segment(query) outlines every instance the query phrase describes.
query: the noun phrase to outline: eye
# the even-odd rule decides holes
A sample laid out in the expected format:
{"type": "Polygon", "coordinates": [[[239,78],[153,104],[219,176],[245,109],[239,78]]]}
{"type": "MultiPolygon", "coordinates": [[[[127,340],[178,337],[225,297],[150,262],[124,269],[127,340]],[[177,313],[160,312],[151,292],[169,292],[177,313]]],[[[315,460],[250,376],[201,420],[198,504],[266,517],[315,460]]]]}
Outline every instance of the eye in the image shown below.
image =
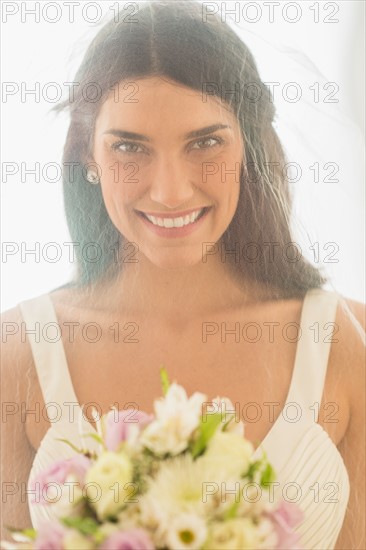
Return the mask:
{"type": "Polygon", "coordinates": [[[201,139],[194,142],[193,143],[192,149],[199,150],[210,149],[214,147],[223,143],[225,143],[223,139],[219,137],[207,136],[209,137],[201,138],[201,139]],[[193,146],[198,144],[198,147],[193,146]]]}
{"type": "Polygon", "coordinates": [[[140,145],[134,142],[130,141],[119,141],[115,143],[114,143],[111,148],[115,151],[123,153],[132,154],[137,154],[145,151],[143,147],[140,145]],[[141,149],[140,151],[137,149],[141,149]]]}

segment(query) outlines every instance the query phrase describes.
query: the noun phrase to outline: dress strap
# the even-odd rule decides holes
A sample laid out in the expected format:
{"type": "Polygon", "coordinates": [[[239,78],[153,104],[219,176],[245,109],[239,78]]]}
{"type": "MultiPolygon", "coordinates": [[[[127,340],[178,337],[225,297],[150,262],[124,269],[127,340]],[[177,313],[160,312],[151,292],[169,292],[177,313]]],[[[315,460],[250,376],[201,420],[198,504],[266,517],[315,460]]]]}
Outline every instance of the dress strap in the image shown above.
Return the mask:
{"type": "Polygon", "coordinates": [[[331,344],[338,341],[337,336],[337,327],[335,323],[338,302],[341,297],[337,292],[315,288],[308,291],[304,300],[293,375],[289,395],[287,400],[299,404],[307,417],[318,423],[319,411],[323,393],[331,344]]]}
{"type": "MultiPolygon", "coordinates": [[[[44,294],[34,298],[23,301],[18,304],[20,308],[25,325],[25,329],[32,353],[45,405],[52,403],[57,408],[60,415],[59,420],[70,418],[70,407],[74,408],[78,402],[72,385],[62,340],[62,329],[58,323],[53,305],[49,294],[44,294]]],[[[56,414],[52,410],[52,417],[56,414]]]]}

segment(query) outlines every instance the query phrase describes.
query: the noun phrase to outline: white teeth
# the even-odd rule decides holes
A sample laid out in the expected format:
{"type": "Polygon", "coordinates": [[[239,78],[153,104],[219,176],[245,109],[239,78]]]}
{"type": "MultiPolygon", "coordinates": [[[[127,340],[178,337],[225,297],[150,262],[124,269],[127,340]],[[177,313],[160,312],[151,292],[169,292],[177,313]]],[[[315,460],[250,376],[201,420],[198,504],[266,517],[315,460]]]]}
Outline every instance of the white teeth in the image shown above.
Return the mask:
{"type": "Polygon", "coordinates": [[[171,218],[157,218],[153,216],[146,214],[145,215],[149,220],[149,221],[155,225],[162,227],[170,228],[175,227],[182,227],[191,223],[194,223],[200,214],[202,213],[203,209],[197,211],[183,217],[171,218]]]}
{"type": "Polygon", "coordinates": [[[168,219],[163,219],[163,223],[164,227],[165,227],[169,228],[174,227],[174,220],[171,218],[166,218],[168,219]]]}

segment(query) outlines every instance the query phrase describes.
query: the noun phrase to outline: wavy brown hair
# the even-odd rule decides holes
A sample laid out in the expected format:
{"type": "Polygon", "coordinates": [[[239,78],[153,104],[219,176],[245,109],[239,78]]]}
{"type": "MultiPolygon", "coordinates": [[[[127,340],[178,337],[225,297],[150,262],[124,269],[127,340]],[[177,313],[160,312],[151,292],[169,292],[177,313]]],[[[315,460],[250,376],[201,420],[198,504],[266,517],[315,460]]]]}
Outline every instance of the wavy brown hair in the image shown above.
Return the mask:
{"type": "Polygon", "coordinates": [[[69,170],[64,172],[64,199],[67,222],[72,239],[80,245],[76,248],[77,270],[74,280],[65,286],[85,285],[115,274],[124,266],[115,260],[114,250],[123,243],[124,238],[111,222],[103,201],[100,185],[89,185],[85,178],[85,164],[90,157],[96,117],[103,102],[117,83],[152,76],[167,78],[202,93],[208,93],[221,99],[226,107],[235,113],[240,126],[245,146],[245,154],[240,173],[240,193],[236,212],[230,224],[220,240],[221,251],[239,251],[239,259],[230,254],[223,259],[232,263],[242,275],[268,285],[281,297],[301,296],[310,288],[323,286],[327,279],[296,250],[290,228],[292,201],[288,183],[283,168],[286,163],[284,151],[273,126],[275,110],[270,91],[260,78],[256,64],[250,51],[232,28],[216,16],[203,17],[203,5],[195,1],[154,1],[144,5],[129,21],[123,12],[117,23],[114,19],[105,24],[89,46],[75,78],[78,84],[73,101],[63,102],[57,109],[69,109],[71,119],[64,150],[63,163],[73,163],[75,169],[72,178],[69,170]],[[93,242],[102,253],[95,263],[86,258],[82,248],[93,242]],[[84,93],[93,88],[100,92],[94,99],[84,93]],[[274,243],[274,255],[269,254],[269,243],[274,243]]]}

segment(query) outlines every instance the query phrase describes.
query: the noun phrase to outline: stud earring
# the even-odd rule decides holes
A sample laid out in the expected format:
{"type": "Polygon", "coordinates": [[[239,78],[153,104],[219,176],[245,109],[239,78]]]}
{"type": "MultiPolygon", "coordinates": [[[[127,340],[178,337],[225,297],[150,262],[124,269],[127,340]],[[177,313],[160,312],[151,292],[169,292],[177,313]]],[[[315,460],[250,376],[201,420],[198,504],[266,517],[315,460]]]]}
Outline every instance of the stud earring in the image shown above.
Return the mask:
{"type": "Polygon", "coordinates": [[[99,184],[100,182],[98,174],[93,170],[89,170],[88,169],[86,178],[89,183],[94,184],[99,184]]]}

